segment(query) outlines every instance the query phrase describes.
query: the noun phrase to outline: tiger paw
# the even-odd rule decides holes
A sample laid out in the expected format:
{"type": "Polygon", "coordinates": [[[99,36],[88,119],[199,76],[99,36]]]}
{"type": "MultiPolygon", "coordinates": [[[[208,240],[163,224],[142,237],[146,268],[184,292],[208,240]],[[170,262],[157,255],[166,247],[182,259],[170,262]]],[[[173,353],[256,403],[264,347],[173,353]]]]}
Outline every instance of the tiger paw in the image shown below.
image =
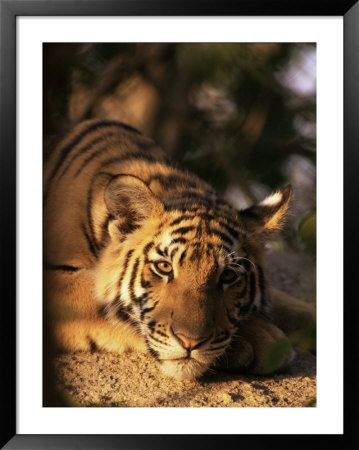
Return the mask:
{"type": "Polygon", "coordinates": [[[241,326],[229,349],[221,360],[217,367],[233,371],[262,375],[269,374],[276,372],[287,367],[293,358],[295,353],[288,339],[281,330],[271,323],[261,319],[254,318],[241,326]]]}

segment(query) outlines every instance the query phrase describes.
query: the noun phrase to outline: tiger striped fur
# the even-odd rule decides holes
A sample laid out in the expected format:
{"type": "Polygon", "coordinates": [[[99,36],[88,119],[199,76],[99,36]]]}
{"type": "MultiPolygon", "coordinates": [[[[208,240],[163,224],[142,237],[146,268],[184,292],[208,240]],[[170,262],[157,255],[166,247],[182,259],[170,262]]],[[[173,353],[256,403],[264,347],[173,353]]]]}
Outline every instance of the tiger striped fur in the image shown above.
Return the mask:
{"type": "MultiPolygon", "coordinates": [[[[45,297],[50,313],[48,318],[59,348],[67,350],[84,350],[95,348],[119,352],[133,349],[150,352],[159,362],[164,373],[179,379],[194,379],[216,365],[259,373],[264,370],[262,359],[266,349],[276,340],[285,338],[283,332],[264,317],[272,312],[278,316],[294,309],[310,314],[306,305],[281,293],[273,296],[273,289],[268,285],[262,260],[262,247],[267,235],[281,226],[291,200],[292,190],[288,187],[272,195],[259,204],[238,212],[219,196],[208,184],[170,162],[154,142],[131,127],[114,121],[89,120],[78,125],[47,153],[44,171],[44,265],[45,297]]],[[[289,352],[283,356],[280,366],[284,365],[290,357],[289,352]]]]}

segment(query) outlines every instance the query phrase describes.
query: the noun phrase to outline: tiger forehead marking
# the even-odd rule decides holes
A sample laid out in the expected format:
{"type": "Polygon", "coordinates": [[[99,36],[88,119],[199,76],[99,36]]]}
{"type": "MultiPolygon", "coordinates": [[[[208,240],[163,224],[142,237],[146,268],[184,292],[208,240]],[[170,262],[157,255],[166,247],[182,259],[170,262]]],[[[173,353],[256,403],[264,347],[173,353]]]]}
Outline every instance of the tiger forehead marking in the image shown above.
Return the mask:
{"type": "MultiPolygon", "coordinates": [[[[101,315],[116,326],[144,339],[148,350],[159,362],[164,372],[179,379],[198,377],[225,354],[244,321],[257,312],[266,311],[270,305],[266,286],[267,282],[262,263],[262,243],[268,234],[280,226],[291,199],[291,188],[279,191],[266,200],[243,211],[237,211],[217,194],[208,184],[169,161],[161,150],[149,139],[130,127],[117,122],[93,120],[79,124],[51,154],[45,165],[44,209],[46,266],[64,276],[64,286],[70,286],[73,279],[91,287],[86,291],[81,287],[80,292],[86,292],[86,298],[100,306],[101,315]]],[[[83,300],[81,296],[76,301],[79,305],[83,300]]]]}

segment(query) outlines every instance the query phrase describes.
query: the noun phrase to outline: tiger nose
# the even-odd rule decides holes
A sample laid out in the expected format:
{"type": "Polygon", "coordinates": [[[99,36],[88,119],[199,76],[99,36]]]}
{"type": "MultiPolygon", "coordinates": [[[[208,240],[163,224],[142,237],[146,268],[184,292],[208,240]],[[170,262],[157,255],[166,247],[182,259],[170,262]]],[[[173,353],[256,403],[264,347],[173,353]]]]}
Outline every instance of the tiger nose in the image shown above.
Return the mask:
{"type": "Polygon", "coordinates": [[[205,337],[197,339],[189,338],[184,335],[180,333],[177,333],[176,336],[179,340],[182,346],[186,349],[192,350],[208,339],[209,338],[205,337]]]}

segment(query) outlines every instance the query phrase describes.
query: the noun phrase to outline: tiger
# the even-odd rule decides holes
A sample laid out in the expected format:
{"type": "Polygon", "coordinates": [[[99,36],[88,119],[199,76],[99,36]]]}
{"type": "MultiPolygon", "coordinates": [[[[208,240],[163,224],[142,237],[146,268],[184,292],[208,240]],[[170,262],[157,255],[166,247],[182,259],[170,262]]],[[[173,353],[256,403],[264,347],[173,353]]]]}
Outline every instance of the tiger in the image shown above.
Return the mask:
{"type": "MultiPolygon", "coordinates": [[[[45,318],[58,351],[105,351],[121,353],[132,351],[145,352],[155,359],[164,374],[179,380],[193,380],[216,368],[259,374],[268,373],[265,362],[269,347],[282,340],[288,341],[286,333],[314,320],[314,313],[310,305],[272,287],[263,262],[264,246],[271,235],[282,227],[289,209],[293,191],[291,185],[276,191],[257,204],[239,211],[218,194],[209,184],[171,160],[155,142],[130,125],[110,120],[91,119],[80,123],[47,148],[44,154],[43,188],[44,284],[45,318]]],[[[295,352],[290,342],[273,372],[287,367],[295,352]]]]}

